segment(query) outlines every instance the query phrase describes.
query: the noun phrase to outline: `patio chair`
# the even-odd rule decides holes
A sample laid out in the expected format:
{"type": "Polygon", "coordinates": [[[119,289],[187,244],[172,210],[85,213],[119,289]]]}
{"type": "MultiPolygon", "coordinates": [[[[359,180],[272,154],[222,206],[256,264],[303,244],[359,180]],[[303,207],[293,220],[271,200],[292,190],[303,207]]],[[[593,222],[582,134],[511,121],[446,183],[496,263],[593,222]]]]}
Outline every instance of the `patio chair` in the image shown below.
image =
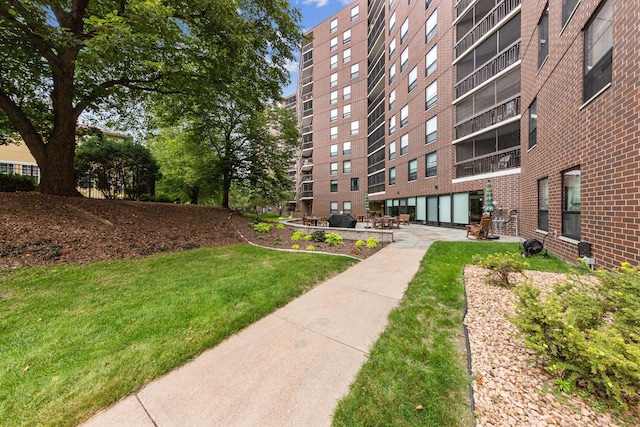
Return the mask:
{"type": "Polygon", "coordinates": [[[469,238],[469,235],[474,236],[478,240],[486,240],[490,232],[492,220],[490,216],[483,216],[479,224],[475,224],[467,225],[466,228],[467,233],[465,237],[469,238]]]}

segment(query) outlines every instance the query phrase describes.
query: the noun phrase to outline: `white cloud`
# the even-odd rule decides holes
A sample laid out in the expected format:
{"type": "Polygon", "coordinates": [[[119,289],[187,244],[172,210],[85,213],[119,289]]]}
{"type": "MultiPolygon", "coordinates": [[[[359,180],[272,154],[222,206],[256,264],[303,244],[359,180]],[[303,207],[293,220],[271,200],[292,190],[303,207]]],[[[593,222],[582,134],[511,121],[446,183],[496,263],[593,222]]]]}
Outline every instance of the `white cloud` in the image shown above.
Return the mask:
{"type": "Polygon", "coordinates": [[[303,0],[303,4],[308,5],[315,5],[316,8],[318,8],[326,6],[328,4],[329,0],[303,0]]]}
{"type": "Polygon", "coordinates": [[[295,61],[288,61],[286,65],[286,67],[287,71],[292,72],[298,72],[299,68],[299,62],[295,61]]]}

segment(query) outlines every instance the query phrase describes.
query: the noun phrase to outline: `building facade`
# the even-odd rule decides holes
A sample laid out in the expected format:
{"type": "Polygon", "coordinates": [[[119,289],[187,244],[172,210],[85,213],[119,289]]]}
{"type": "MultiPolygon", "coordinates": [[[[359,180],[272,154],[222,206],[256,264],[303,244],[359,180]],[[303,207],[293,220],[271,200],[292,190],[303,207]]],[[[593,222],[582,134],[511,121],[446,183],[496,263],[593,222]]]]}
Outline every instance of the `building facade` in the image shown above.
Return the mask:
{"type": "Polygon", "coordinates": [[[523,52],[523,118],[521,122],[523,133],[521,220],[523,232],[528,237],[546,238],[545,243],[551,250],[569,260],[577,259],[579,242],[589,243],[582,246],[599,267],[612,268],[627,260],[633,265],[640,264],[640,88],[640,35],[638,31],[640,4],[638,0],[565,0],[544,2],[527,2],[523,6],[522,39],[529,41],[523,52]]]}
{"type": "Polygon", "coordinates": [[[460,228],[481,218],[490,184],[494,204],[493,233],[541,239],[554,252],[571,261],[584,254],[596,259],[596,265],[610,267],[623,261],[640,262],[639,224],[637,211],[640,189],[638,132],[640,121],[639,112],[637,16],[640,0],[558,0],[523,2],[519,0],[365,0],[353,3],[307,33],[310,38],[302,49],[299,88],[299,116],[302,135],[298,180],[298,210],[323,215],[341,211],[361,215],[368,210],[382,214],[410,214],[414,223],[460,228]],[[343,53],[349,44],[351,60],[360,64],[355,79],[343,53]],[[350,116],[343,115],[347,104],[350,116]]]}

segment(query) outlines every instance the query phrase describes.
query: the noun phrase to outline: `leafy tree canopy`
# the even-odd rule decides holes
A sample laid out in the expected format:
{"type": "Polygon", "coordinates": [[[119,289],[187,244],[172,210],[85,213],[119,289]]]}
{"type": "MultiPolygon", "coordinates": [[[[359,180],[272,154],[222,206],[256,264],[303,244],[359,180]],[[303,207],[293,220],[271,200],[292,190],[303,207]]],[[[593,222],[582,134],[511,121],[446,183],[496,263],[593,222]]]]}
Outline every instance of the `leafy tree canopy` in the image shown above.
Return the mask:
{"type": "Polygon", "coordinates": [[[93,111],[115,111],[124,119],[130,114],[138,114],[148,95],[181,93],[208,94],[225,90],[239,71],[252,80],[252,87],[260,98],[278,98],[281,84],[287,82],[286,62],[293,59],[293,52],[301,40],[299,11],[292,8],[287,0],[52,0],[46,1],[0,0],[0,135],[17,130],[41,167],[41,192],[71,195],[75,193],[73,170],[75,128],[81,113],[93,111]]]}

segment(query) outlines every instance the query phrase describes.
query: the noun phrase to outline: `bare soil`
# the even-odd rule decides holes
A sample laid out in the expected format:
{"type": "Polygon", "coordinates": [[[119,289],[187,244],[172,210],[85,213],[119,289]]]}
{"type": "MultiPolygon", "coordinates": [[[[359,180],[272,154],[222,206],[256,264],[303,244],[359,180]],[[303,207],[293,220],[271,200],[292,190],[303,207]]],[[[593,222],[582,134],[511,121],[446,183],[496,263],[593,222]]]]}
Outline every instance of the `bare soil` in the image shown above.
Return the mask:
{"type": "MultiPolygon", "coordinates": [[[[162,252],[173,252],[205,247],[217,247],[249,242],[262,246],[277,248],[291,248],[293,230],[287,227],[281,230],[274,226],[268,233],[258,233],[253,228],[254,222],[237,213],[218,207],[129,201],[62,197],[31,192],[27,193],[0,193],[0,271],[24,266],[51,265],[61,263],[87,263],[91,261],[140,257],[162,252]]],[[[323,243],[299,243],[302,251],[310,244],[314,245],[316,251],[344,254],[363,258],[372,254],[376,250],[366,249],[356,254],[354,242],[345,241],[343,245],[331,247],[323,243]]]]}

